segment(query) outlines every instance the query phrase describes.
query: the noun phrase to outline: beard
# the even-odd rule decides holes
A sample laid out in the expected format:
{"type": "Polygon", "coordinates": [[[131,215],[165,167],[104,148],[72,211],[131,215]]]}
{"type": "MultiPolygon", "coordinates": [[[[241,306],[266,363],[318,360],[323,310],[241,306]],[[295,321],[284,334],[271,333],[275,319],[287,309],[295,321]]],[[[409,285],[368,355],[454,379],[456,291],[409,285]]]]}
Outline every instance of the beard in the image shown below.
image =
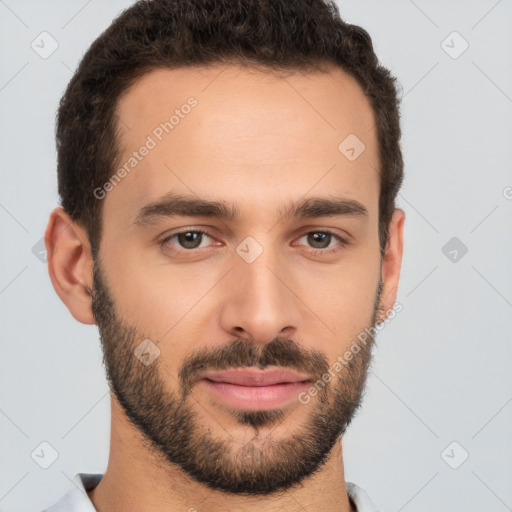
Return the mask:
{"type": "MultiPolygon", "coordinates": [[[[310,408],[306,419],[289,426],[289,435],[281,439],[272,438],[272,427],[276,428],[296,410],[296,405],[287,409],[251,410],[228,409],[238,424],[254,429],[252,440],[242,445],[235,442],[229,432],[223,437],[215,436],[207,422],[218,423],[212,415],[200,416],[194,408],[193,386],[203,372],[230,368],[275,366],[307,373],[312,376],[312,383],[318,383],[331,367],[322,351],[304,349],[290,338],[276,338],[264,345],[240,338],[222,347],[191,352],[183,361],[178,376],[172,376],[164,366],[163,358],[157,358],[149,365],[145,365],[133,354],[138,345],[148,337],[119,318],[103,272],[95,259],[93,273],[92,309],[100,334],[105,368],[111,394],[115,396],[131,424],[140,432],[144,446],[157,460],[180,469],[198,482],[212,489],[234,494],[267,495],[291,488],[315,473],[325,464],[336,442],[340,440],[362,402],[374,339],[370,334],[367,343],[360,344],[361,350],[345,363],[341,371],[322,386],[306,406],[310,408]],[[175,382],[175,390],[168,391],[168,382],[175,382]]],[[[383,311],[380,300],[383,285],[380,280],[368,329],[375,325],[378,313],[383,311]]]]}

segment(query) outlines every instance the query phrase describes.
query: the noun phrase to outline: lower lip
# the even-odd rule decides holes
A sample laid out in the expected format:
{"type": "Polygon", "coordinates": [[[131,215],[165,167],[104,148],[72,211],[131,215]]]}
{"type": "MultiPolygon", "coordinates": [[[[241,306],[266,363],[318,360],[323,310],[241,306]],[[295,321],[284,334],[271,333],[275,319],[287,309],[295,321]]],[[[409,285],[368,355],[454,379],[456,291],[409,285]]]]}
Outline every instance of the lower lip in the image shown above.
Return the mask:
{"type": "Polygon", "coordinates": [[[206,386],[209,391],[226,403],[234,407],[242,409],[259,410],[271,409],[285,405],[290,402],[298,399],[299,393],[307,389],[310,385],[309,381],[276,384],[265,386],[244,386],[232,384],[224,382],[220,382],[203,379],[201,382],[206,386]]]}

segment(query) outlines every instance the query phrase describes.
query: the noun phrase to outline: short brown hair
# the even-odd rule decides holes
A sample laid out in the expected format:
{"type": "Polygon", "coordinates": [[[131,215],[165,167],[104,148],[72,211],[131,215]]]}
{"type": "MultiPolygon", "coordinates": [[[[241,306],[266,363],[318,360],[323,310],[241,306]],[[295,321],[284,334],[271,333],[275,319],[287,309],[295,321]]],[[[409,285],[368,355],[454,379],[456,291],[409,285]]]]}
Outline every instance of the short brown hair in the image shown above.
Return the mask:
{"type": "Polygon", "coordinates": [[[116,108],[120,97],[143,74],[153,69],[228,63],[236,63],[274,70],[314,70],[323,62],[335,64],[356,78],[370,102],[375,113],[380,163],[379,236],[382,257],[386,246],[390,221],[395,207],[395,199],[403,180],[403,160],[400,145],[399,102],[395,78],[379,62],[374,52],[371,38],[363,28],[342,21],[336,3],[322,0],[140,0],[120,14],[92,44],[83,57],[60,102],[57,115],[56,136],[58,163],[58,190],[62,207],[71,217],[86,229],[94,258],[99,250],[102,221],[101,200],[97,199],[93,191],[108,181],[115,172],[119,156],[116,108]]]}

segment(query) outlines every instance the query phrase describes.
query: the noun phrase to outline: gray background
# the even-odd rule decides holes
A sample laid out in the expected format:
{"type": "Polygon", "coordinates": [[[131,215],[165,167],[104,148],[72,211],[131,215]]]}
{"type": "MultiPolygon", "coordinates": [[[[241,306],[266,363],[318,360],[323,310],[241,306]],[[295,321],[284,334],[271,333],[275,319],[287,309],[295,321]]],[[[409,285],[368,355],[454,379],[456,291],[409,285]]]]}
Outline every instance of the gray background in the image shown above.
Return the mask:
{"type": "MultiPolygon", "coordinates": [[[[381,61],[398,77],[403,89],[402,121],[406,179],[397,202],[406,212],[404,261],[398,297],[404,308],[381,332],[363,406],[344,439],[346,478],[365,488],[376,505],[386,511],[512,511],[512,418],[511,353],[512,273],[509,266],[512,249],[512,65],[512,1],[340,0],[341,16],[369,30],[381,61]]],[[[105,472],[109,443],[110,403],[96,327],[83,325],[74,320],[53,290],[39,245],[51,210],[57,205],[54,118],[60,97],[84,51],[130,1],[26,1],[0,0],[0,45],[1,167],[0,208],[1,242],[0,307],[1,320],[0,423],[0,511],[37,512],[58,499],[68,490],[76,472],[105,472]],[[45,470],[30,456],[44,441],[52,445],[59,457],[45,470]],[[56,51],[45,60],[31,48],[45,30],[59,43],[56,51]]]]}

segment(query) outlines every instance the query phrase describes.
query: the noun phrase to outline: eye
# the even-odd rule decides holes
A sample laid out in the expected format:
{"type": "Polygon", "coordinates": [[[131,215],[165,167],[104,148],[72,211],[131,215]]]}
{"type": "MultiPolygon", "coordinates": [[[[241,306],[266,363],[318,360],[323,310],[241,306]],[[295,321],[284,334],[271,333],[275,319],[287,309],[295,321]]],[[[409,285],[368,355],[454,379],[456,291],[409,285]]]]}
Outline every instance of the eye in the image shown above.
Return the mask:
{"type": "Polygon", "coordinates": [[[347,241],[332,231],[326,230],[320,231],[311,231],[303,235],[299,240],[306,238],[308,244],[311,244],[314,254],[319,255],[331,254],[336,252],[348,245],[347,241]],[[332,246],[333,239],[339,242],[332,246]]]}
{"type": "MultiPolygon", "coordinates": [[[[161,246],[168,250],[188,252],[192,252],[197,249],[203,249],[209,245],[203,244],[205,237],[214,240],[206,231],[199,229],[186,229],[168,236],[160,242],[161,246]]],[[[301,236],[298,240],[306,238],[306,243],[312,248],[311,252],[316,255],[325,255],[334,253],[349,245],[349,242],[330,230],[320,230],[316,231],[311,231],[301,236]],[[333,245],[332,242],[337,240],[339,242],[333,245]]],[[[219,241],[216,245],[222,245],[219,241]]]]}
{"type": "Polygon", "coordinates": [[[171,235],[162,240],[161,245],[163,246],[176,245],[171,243],[171,240],[175,239],[179,245],[180,249],[191,250],[202,248],[201,243],[205,236],[211,238],[207,232],[202,230],[194,229],[195,230],[189,229],[171,235]]]}

